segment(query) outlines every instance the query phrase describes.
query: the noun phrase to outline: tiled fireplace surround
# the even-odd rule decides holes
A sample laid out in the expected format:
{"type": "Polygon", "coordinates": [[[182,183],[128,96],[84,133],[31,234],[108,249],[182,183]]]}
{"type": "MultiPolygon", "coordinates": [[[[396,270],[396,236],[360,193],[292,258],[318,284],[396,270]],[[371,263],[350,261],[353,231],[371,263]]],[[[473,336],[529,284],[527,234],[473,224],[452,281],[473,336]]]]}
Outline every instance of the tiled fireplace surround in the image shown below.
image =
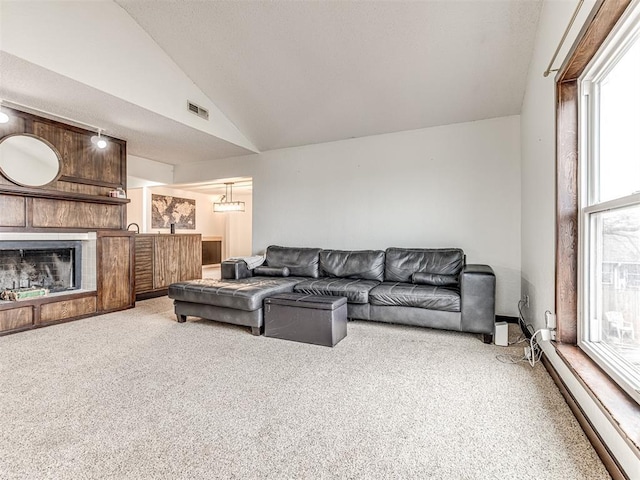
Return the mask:
{"type": "MultiPolygon", "coordinates": [[[[76,291],[96,291],[96,232],[80,233],[40,233],[18,232],[8,232],[6,233],[0,233],[0,249],[3,248],[2,242],[11,242],[11,249],[16,249],[15,245],[19,245],[23,241],[27,246],[29,242],[38,242],[39,246],[46,245],[42,242],[51,242],[52,248],[56,248],[56,242],[79,242],[81,249],[81,275],[80,282],[76,277],[76,291]]],[[[10,287],[13,285],[3,285],[3,288],[10,287]]],[[[16,286],[28,286],[24,284],[16,286]]]]}

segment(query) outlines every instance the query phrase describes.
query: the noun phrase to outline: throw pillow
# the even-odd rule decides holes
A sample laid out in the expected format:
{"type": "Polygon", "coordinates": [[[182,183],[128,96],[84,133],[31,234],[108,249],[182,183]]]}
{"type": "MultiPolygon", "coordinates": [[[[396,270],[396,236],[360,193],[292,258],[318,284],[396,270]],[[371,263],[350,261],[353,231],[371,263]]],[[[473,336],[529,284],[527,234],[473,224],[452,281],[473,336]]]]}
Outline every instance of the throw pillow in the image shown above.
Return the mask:
{"type": "Polygon", "coordinates": [[[415,272],[412,276],[412,283],[424,285],[441,286],[454,286],[458,284],[458,275],[442,274],[436,274],[425,272],[415,272]]]}
{"type": "Polygon", "coordinates": [[[288,267],[280,267],[258,266],[253,271],[254,275],[259,276],[285,277],[287,277],[290,275],[290,271],[288,267]]]}

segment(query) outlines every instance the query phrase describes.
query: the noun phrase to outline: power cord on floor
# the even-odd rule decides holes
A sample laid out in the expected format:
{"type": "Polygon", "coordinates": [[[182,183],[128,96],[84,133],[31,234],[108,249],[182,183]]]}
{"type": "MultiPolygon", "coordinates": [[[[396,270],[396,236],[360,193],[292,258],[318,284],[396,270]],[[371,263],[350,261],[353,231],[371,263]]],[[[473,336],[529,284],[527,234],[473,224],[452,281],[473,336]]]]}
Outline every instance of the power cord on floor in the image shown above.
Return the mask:
{"type": "MultiPolygon", "coordinates": [[[[542,356],[543,351],[536,338],[539,333],[541,337],[545,341],[545,336],[549,335],[549,329],[541,329],[534,332],[530,340],[530,349],[528,355],[525,355],[530,365],[534,367],[536,363],[540,361],[542,356]]],[[[547,342],[550,338],[546,338],[547,342]]]]}
{"type": "Polygon", "coordinates": [[[510,346],[522,343],[529,341],[528,340],[524,334],[520,334],[517,339],[513,341],[508,343],[509,347],[510,346]]]}
{"type": "Polygon", "coordinates": [[[527,362],[533,367],[540,361],[543,353],[542,349],[536,337],[539,335],[542,340],[549,340],[549,329],[541,329],[536,331],[527,339],[527,333],[533,330],[533,325],[525,323],[522,307],[525,300],[519,300],[517,306],[519,314],[518,323],[522,332],[515,341],[507,343],[510,346],[518,344],[528,342],[530,346],[526,347],[523,355],[511,354],[501,354],[496,356],[496,359],[502,363],[515,364],[523,362],[527,362]]]}
{"type": "MultiPolygon", "coordinates": [[[[507,354],[501,354],[496,356],[496,359],[502,363],[515,364],[523,362],[528,362],[533,367],[540,361],[543,353],[542,349],[536,337],[538,334],[544,341],[549,331],[548,329],[541,329],[536,331],[529,340],[529,346],[525,348],[525,355],[507,354]]],[[[521,343],[520,341],[515,343],[521,343]]]]}

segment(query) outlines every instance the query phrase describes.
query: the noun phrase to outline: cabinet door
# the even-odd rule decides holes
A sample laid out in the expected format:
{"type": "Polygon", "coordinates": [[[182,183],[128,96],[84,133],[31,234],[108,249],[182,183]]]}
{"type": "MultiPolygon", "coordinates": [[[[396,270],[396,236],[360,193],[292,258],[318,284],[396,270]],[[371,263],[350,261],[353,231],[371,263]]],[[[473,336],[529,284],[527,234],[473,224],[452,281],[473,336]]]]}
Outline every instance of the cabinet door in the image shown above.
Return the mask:
{"type": "Polygon", "coordinates": [[[33,323],[33,308],[30,306],[26,307],[16,308],[13,309],[0,311],[0,332],[31,326],[33,323]]]}
{"type": "Polygon", "coordinates": [[[40,313],[40,323],[45,323],[62,320],[64,319],[95,314],[96,310],[96,297],[91,296],[77,299],[73,299],[59,302],[48,303],[41,306],[40,313]]]}
{"type": "Polygon", "coordinates": [[[220,241],[202,240],[202,264],[206,265],[221,264],[221,246],[222,242],[220,241]]]}
{"type": "Polygon", "coordinates": [[[153,237],[145,236],[135,236],[135,288],[136,294],[152,291],[154,287],[154,241],[153,237]]]}
{"type": "Polygon", "coordinates": [[[159,235],[154,238],[155,243],[154,254],[155,258],[154,267],[154,289],[166,288],[171,284],[180,280],[180,262],[181,258],[179,237],[175,235],[159,235]]]}
{"type": "Polygon", "coordinates": [[[133,240],[131,236],[122,237],[114,236],[105,236],[98,239],[98,311],[107,311],[127,308],[133,306],[133,277],[132,272],[133,240]]]}
{"type": "Polygon", "coordinates": [[[180,248],[180,280],[183,281],[202,278],[202,243],[200,235],[184,235],[179,238],[180,248]]]}

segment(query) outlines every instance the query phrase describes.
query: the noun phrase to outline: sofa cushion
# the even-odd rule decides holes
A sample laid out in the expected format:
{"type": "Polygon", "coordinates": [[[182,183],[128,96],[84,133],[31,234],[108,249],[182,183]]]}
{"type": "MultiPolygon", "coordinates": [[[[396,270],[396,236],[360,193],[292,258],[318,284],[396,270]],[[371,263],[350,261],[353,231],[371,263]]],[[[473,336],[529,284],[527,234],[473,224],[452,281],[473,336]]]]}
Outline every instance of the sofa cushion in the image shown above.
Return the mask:
{"type": "Polygon", "coordinates": [[[272,267],[288,267],[291,275],[307,277],[318,278],[319,274],[319,254],[321,249],[317,248],[301,248],[274,246],[268,246],[266,253],[266,260],[265,265],[272,267]]]}
{"type": "Polygon", "coordinates": [[[319,257],[320,263],[320,268],[323,276],[373,280],[380,282],[384,281],[384,263],[385,255],[383,251],[376,251],[372,250],[358,251],[322,250],[319,257]]]}
{"type": "Polygon", "coordinates": [[[385,282],[372,289],[369,293],[369,301],[371,305],[388,306],[402,306],[436,310],[456,312],[460,312],[460,294],[454,289],[442,287],[396,282],[385,282]]]}
{"type": "Polygon", "coordinates": [[[438,274],[423,272],[415,272],[412,277],[412,283],[417,284],[425,285],[442,286],[457,286],[459,282],[458,281],[459,275],[450,275],[438,274]]]}
{"type": "Polygon", "coordinates": [[[278,267],[262,266],[254,268],[253,272],[255,276],[259,276],[282,277],[287,277],[290,275],[290,271],[288,267],[278,267]]]}
{"type": "Polygon", "coordinates": [[[369,299],[368,294],[370,290],[380,283],[372,280],[349,279],[339,278],[321,278],[314,280],[305,280],[295,285],[294,290],[296,292],[317,295],[341,296],[346,297],[349,303],[362,304],[367,304],[369,299]]]}
{"type": "Polygon", "coordinates": [[[424,272],[437,274],[454,275],[458,275],[464,264],[464,252],[460,249],[417,249],[387,248],[385,258],[385,281],[392,282],[411,282],[412,276],[415,272],[424,272]]]}
{"type": "Polygon", "coordinates": [[[252,311],[262,308],[263,298],[279,293],[291,292],[295,284],[302,280],[298,278],[251,277],[237,280],[224,280],[202,279],[193,280],[171,284],[168,291],[168,296],[173,299],[186,302],[206,304],[248,311],[252,311]]]}

